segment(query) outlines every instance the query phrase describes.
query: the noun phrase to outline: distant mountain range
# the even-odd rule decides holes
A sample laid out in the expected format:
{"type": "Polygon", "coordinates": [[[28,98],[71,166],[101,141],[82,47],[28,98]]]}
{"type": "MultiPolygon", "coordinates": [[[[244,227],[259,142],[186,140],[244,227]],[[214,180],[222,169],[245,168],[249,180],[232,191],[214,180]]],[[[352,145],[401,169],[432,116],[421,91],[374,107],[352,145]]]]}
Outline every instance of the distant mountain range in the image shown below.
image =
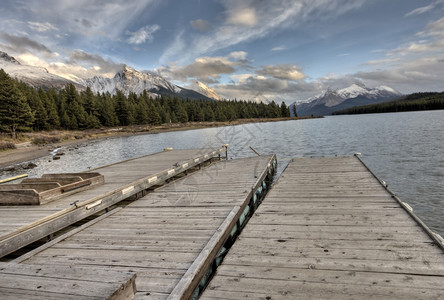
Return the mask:
{"type": "Polygon", "coordinates": [[[92,78],[81,81],[82,85],[90,87],[93,92],[96,93],[108,92],[114,95],[119,90],[123,92],[127,97],[130,92],[140,94],[145,90],[153,96],[164,95],[171,95],[178,96],[181,98],[198,99],[213,100],[218,100],[221,98],[215,92],[202,83],[200,83],[200,86],[206,87],[206,90],[202,88],[200,93],[194,90],[181,87],[170,82],[161,76],[148,71],[142,72],[125,65],[122,71],[117,72],[113,78],[107,78],[96,76],[92,78]]]}
{"type": "Polygon", "coordinates": [[[35,88],[40,88],[47,89],[51,88],[60,89],[64,88],[66,85],[71,83],[75,85],[77,89],[85,89],[85,87],[77,83],[54,74],[49,73],[45,68],[27,65],[23,65],[18,62],[15,58],[8,55],[7,53],[0,51],[0,69],[2,69],[12,77],[29,85],[35,88]]]}
{"type": "Polygon", "coordinates": [[[296,103],[296,102],[290,105],[290,110],[293,115],[293,106],[296,105],[296,108],[298,116],[312,116],[310,115],[320,116],[331,115],[333,112],[356,106],[358,106],[379,103],[401,96],[402,94],[394,89],[387,86],[382,86],[375,88],[368,88],[363,85],[354,84],[346,88],[334,90],[328,90],[314,97],[308,99],[302,102],[296,103]]]}
{"type": "Polygon", "coordinates": [[[15,58],[10,56],[6,53],[0,51],[0,68],[2,69],[12,77],[36,88],[41,87],[45,89],[53,88],[58,89],[62,89],[68,84],[74,84],[78,90],[84,90],[89,86],[94,93],[108,92],[114,95],[119,89],[127,96],[132,92],[140,95],[145,89],[151,96],[168,95],[177,96],[181,98],[213,100],[221,100],[222,98],[213,90],[201,82],[195,82],[199,91],[178,86],[170,82],[158,74],[146,71],[142,72],[127,66],[115,74],[114,78],[107,78],[98,76],[77,82],[72,81],[48,72],[45,68],[20,64],[15,58]]]}
{"type": "MultiPolygon", "coordinates": [[[[74,84],[78,90],[85,90],[87,86],[95,93],[108,92],[115,95],[118,89],[127,96],[131,93],[141,94],[145,89],[151,96],[168,95],[177,96],[181,98],[215,100],[223,100],[216,92],[201,82],[195,82],[192,89],[184,88],[172,83],[160,75],[147,71],[139,71],[128,66],[124,66],[122,70],[118,71],[113,78],[108,78],[97,76],[77,82],[50,73],[45,68],[21,64],[13,57],[4,52],[0,52],[0,67],[12,77],[33,87],[47,89],[51,88],[62,89],[68,84],[74,84]]],[[[290,104],[290,110],[293,115],[293,106],[296,105],[298,116],[329,115],[334,112],[356,106],[378,103],[392,99],[401,95],[398,91],[386,86],[382,86],[372,89],[362,85],[354,84],[346,88],[335,90],[328,90],[316,96],[299,103],[290,104]]],[[[252,100],[269,102],[266,99],[261,99],[260,94],[252,100]]]]}

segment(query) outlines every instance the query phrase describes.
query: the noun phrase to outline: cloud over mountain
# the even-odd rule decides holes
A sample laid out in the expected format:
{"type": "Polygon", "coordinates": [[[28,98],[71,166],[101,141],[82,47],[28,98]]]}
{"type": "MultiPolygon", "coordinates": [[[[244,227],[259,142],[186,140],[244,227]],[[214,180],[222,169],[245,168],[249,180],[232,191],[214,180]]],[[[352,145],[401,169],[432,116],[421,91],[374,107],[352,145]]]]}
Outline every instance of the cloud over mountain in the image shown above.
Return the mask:
{"type": "Polygon", "coordinates": [[[24,1],[4,0],[0,13],[0,50],[11,54],[23,63],[44,68],[53,73],[76,81],[94,76],[111,77],[125,64],[141,70],[154,70],[183,86],[192,85],[197,79],[227,98],[284,100],[288,103],[309,97],[326,88],[342,88],[354,83],[364,82],[371,87],[388,84],[405,93],[420,91],[442,91],[444,51],[444,0],[432,0],[422,4],[415,0],[393,0],[389,2],[366,0],[269,0],[165,1],[157,0],[135,1],[69,0],[65,1],[47,0],[24,1]]]}

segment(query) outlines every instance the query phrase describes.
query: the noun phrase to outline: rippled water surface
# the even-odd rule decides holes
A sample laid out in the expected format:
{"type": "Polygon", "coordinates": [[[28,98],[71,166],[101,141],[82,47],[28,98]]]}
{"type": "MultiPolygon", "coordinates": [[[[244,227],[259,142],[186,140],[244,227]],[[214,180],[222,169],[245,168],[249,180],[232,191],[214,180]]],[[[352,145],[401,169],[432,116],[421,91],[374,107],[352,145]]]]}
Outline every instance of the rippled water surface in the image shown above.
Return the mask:
{"type": "MultiPolygon", "coordinates": [[[[444,236],[444,111],[417,112],[350,116],[337,116],[320,119],[250,124],[226,127],[143,135],[108,139],[89,143],[71,151],[60,149],[66,153],[59,160],[53,161],[48,157],[34,161],[38,166],[28,172],[30,176],[40,176],[44,173],[55,172],[76,172],[135,157],[160,151],[167,147],[182,149],[210,147],[218,147],[226,143],[230,144],[228,157],[235,158],[255,155],[249,147],[251,146],[262,154],[277,153],[280,173],[292,157],[348,155],[360,152],[365,163],[382,179],[388,183],[390,188],[413,207],[417,215],[433,230],[444,236]]],[[[3,178],[14,174],[2,174],[3,178]]]]}

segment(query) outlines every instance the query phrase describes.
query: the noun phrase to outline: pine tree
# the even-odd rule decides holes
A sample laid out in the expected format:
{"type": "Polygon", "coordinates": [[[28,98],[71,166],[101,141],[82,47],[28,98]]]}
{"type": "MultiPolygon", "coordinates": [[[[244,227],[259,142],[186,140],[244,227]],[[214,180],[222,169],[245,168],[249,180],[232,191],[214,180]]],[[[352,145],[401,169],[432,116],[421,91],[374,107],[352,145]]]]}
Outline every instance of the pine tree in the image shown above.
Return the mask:
{"type": "Polygon", "coordinates": [[[224,122],[227,121],[227,117],[226,116],[222,110],[219,104],[216,108],[215,117],[216,121],[224,122]]]}
{"type": "Polygon", "coordinates": [[[55,91],[53,89],[45,93],[41,88],[40,88],[38,92],[40,98],[46,110],[47,114],[47,120],[49,128],[49,129],[53,129],[59,127],[60,125],[60,121],[57,109],[56,101],[53,94],[57,95],[55,91]]]}
{"type": "Polygon", "coordinates": [[[143,100],[136,104],[136,124],[142,125],[140,124],[145,124],[149,123],[149,107],[145,101],[143,100]]]}
{"type": "Polygon", "coordinates": [[[279,107],[275,102],[276,101],[272,101],[272,102],[268,104],[268,112],[267,117],[272,118],[277,118],[281,116],[281,111],[279,107]]]}
{"type": "Polygon", "coordinates": [[[115,111],[120,125],[126,126],[124,125],[129,125],[129,121],[130,117],[129,116],[130,112],[129,111],[128,104],[123,93],[119,90],[118,90],[115,96],[114,95],[116,105],[115,110],[115,111]]]}
{"type": "Polygon", "coordinates": [[[294,117],[298,117],[297,111],[296,108],[296,103],[295,103],[292,108],[293,109],[293,113],[294,117]]]}
{"type": "Polygon", "coordinates": [[[285,102],[282,102],[281,105],[281,117],[290,117],[290,111],[288,107],[286,106],[285,102]]]}
{"type": "Polygon", "coordinates": [[[98,102],[96,97],[90,88],[89,86],[85,91],[81,93],[81,97],[83,101],[85,111],[90,115],[94,115],[92,116],[98,117],[99,113],[98,112],[98,102]]]}
{"type": "Polygon", "coordinates": [[[2,68],[0,71],[0,125],[1,129],[10,133],[13,139],[17,139],[17,130],[29,130],[34,120],[34,116],[25,98],[16,86],[15,83],[2,68]]]}
{"type": "Polygon", "coordinates": [[[208,105],[205,109],[205,121],[213,122],[216,119],[215,114],[211,107],[209,106],[208,105]]]}
{"type": "Polygon", "coordinates": [[[181,123],[185,123],[188,122],[188,115],[184,107],[182,106],[180,106],[178,110],[177,112],[176,110],[177,121],[181,123]]]}
{"type": "Polygon", "coordinates": [[[118,119],[114,107],[116,106],[112,99],[110,94],[108,93],[104,93],[99,97],[98,104],[98,112],[99,116],[98,117],[99,119],[101,124],[108,127],[115,126],[118,124],[118,119]]]}
{"type": "Polygon", "coordinates": [[[149,116],[149,124],[155,125],[159,125],[162,124],[162,118],[157,109],[156,106],[151,103],[148,109],[149,113],[148,118],[149,116]]]}
{"type": "Polygon", "coordinates": [[[69,118],[68,129],[84,129],[88,127],[88,115],[85,110],[81,103],[79,95],[74,85],[70,84],[65,87],[66,107],[66,111],[69,118]]]}
{"type": "Polygon", "coordinates": [[[36,131],[45,130],[49,129],[47,110],[46,109],[36,90],[32,89],[29,89],[27,94],[26,97],[28,101],[28,103],[35,117],[34,120],[33,129],[36,131]]]}

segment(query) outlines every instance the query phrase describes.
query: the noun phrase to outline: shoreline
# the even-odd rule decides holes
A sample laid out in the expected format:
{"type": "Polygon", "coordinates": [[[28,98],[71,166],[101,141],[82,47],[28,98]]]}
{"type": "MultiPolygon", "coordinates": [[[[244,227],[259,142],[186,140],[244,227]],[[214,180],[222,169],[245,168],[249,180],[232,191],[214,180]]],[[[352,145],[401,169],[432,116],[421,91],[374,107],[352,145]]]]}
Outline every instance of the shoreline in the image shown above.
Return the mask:
{"type": "Polygon", "coordinates": [[[133,136],[147,134],[154,134],[166,132],[191,130],[216,127],[232,126],[253,123],[260,123],[275,122],[297,120],[312,119],[312,117],[305,117],[293,118],[279,118],[245,119],[241,119],[229,122],[192,122],[184,123],[164,124],[156,126],[144,125],[126,126],[102,129],[92,129],[80,131],[60,131],[42,132],[25,134],[25,138],[20,143],[16,144],[16,149],[11,149],[0,151],[0,171],[4,171],[8,169],[42,157],[49,156],[51,151],[60,147],[75,147],[93,141],[126,136],[133,136]],[[59,141],[45,143],[40,145],[32,144],[31,141],[36,138],[52,140],[59,139],[59,141]]]}

